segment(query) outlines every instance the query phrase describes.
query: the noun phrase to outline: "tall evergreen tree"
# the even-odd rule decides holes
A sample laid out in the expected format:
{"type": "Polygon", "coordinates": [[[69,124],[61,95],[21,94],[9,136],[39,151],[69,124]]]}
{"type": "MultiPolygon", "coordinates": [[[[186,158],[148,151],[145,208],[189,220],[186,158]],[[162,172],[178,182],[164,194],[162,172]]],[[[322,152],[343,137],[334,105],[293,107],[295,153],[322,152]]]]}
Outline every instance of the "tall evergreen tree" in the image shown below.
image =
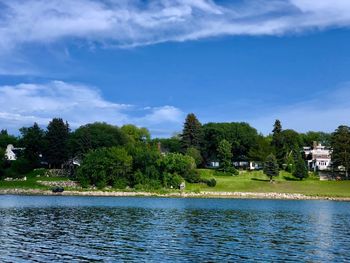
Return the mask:
{"type": "Polygon", "coordinates": [[[55,118],[48,124],[47,131],[45,136],[46,144],[45,156],[50,166],[58,168],[68,159],[68,142],[70,130],[69,131],[69,126],[67,122],[66,123],[60,118],[55,118]]]}
{"type": "Polygon", "coordinates": [[[293,171],[293,176],[300,179],[301,180],[308,177],[308,172],[307,167],[305,163],[305,160],[302,158],[301,153],[298,153],[297,157],[296,155],[296,160],[294,161],[295,165],[295,167],[293,171]]]}
{"type": "Polygon", "coordinates": [[[347,126],[343,126],[343,125],[338,127],[332,135],[331,139],[332,155],[332,162],[335,167],[342,166],[345,168],[346,176],[348,179],[348,175],[350,167],[350,128],[347,126]]]}
{"type": "Polygon", "coordinates": [[[199,149],[201,144],[202,136],[202,126],[201,124],[195,115],[195,114],[191,113],[187,115],[184,125],[183,131],[181,137],[181,139],[182,149],[185,153],[188,148],[193,147],[199,149]]]}
{"type": "Polygon", "coordinates": [[[272,145],[274,149],[275,155],[280,166],[281,165],[283,164],[285,155],[283,149],[283,143],[282,126],[280,120],[277,119],[274,124],[272,132],[272,138],[271,145],[272,145]]]}
{"type": "Polygon", "coordinates": [[[264,173],[270,178],[270,182],[272,182],[273,177],[275,177],[279,175],[279,167],[276,158],[273,154],[269,154],[271,155],[267,156],[266,161],[264,165],[264,173]]]}
{"type": "Polygon", "coordinates": [[[217,151],[220,164],[220,168],[221,168],[225,171],[230,171],[230,168],[231,170],[233,166],[232,163],[232,156],[233,158],[232,149],[232,144],[228,142],[228,141],[224,139],[225,140],[220,141],[217,151]]]}
{"type": "Polygon", "coordinates": [[[45,132],[39,127],[37,123],[33,123],[35,124],[31,127],[24,127],[20,129],[20,132],[22,136],[21,140],[21,144],[25,147],[24,153],[24,157],[33,165],[33,167],[37,166],[39,163],[39,159],[41,154],[43,154],[44,148],[44,140],[45,132]]]}

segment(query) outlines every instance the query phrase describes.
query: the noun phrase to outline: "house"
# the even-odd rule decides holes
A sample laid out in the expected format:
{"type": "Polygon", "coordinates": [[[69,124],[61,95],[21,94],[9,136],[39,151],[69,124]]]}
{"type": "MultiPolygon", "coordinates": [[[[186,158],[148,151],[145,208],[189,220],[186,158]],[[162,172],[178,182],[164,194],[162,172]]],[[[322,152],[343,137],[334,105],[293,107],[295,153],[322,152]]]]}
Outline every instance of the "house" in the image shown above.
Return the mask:
{"type": "Polygon", "coordinates": [[[322,171],[329,170],[331,167],[331,149],[316,142],[314,142],[313,147],[304,147],[304,152],[306,159],[308,163],[308,167],[310,170],[317,171],[322,171]]]}
{"type": "Polygon", "coordinates": [[[17,160],[17,156],[18,152],[22,151],[25,149],[23,148],[15,148],[12,144],[8,144],[5,153],[5,159],[10,160],[8,161],[13,161],[17,160]]]}

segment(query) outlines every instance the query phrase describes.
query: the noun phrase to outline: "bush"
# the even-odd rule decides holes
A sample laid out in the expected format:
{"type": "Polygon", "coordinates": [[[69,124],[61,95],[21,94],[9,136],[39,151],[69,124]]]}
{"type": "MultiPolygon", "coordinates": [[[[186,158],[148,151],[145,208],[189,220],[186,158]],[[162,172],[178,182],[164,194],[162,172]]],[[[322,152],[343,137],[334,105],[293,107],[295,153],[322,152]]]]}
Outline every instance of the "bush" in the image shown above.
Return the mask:
{"type": "Polygon", "coordinates": [[[19,175],[23,175],[28,173],[32,171],[32,167],[30,162],[26,159],[21,157],[16,160],[12,162],[11,163],[11,169],[16,173],[19,175]]]}
{"type": "Polygon", "coordinates": [[[187,172],[183,177],[187,182],[192,183],[199,183],[201,181],[199,172],[196,170],[191,170],[187,172]]]}
{"type": "Polygon", "coordinates": [[[179,189],[181,182],[182,184],[183,178],[177,174],[175,174],[165,173],[163,176],[163,183],[165,187],[170,188],[172,187],[176,189],[179,189]]]}
{"type": "Polygon", "coordinates": [[[211,187],[215,187],[216,185],[216,181],[213,177],[212,179],[208,179],[206,183],[207,185],[207,186],[211,187]]]}
{"type": "Polygon", "coordinates": [[[189,174],[189,172],[195,169],[196,167],[195,161],[192,157],[184,155],[177,153],[169,153],[161,158],[159,162],[159,165],[162,171],[168,173],[176,173],[184,177],[189,174]]]}
{"type": "Polygon", "coordinates": [[[78,168],[77,177],[82,186],[90,185],[94,185],[99,188],[103,188],[108,185],[113,186],[121,178],[125,180],[129,183],[131,178],[130,179],[130,174],[132,170],[132,158],[127,152],[124,148],[116,147],[110,148],[103,148],[95,150],[90,151],[85,157],[82,162],[80,167],[78,168]]]}
{"type": "Polygon", "coordinates": [[[199,150],[193,147],[191,147],[187,149],[186,154],[186,155],[191,157],[195,160],[196,166],[198,166],[202,164],[203,160],[203,159],[199,150]]]}

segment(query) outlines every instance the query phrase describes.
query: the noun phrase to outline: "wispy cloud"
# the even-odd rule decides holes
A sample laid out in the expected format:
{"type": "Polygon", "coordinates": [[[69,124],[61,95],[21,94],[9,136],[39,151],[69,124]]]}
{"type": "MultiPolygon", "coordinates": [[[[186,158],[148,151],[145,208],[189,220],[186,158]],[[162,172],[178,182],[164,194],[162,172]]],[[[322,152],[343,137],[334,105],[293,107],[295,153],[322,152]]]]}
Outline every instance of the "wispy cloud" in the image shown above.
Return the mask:
{"type": "Polygon", "coordinates": [[[182,41],[227,35],[279,35],[313,29],[321,29],[329,27],[348,27],[350,23],[350,2],[346,0],[266,0],[216,2],[212,0],[164,0],[144,1],[108,0],[104,1],[90,0],[29,0],[25,1],[17,0],[0,0],[0,51],[14,48],[20,45],[31,44],[49,44],[57,41],[69,39],[73,41],[81,40],[87,43],[98,43],[107,45],[130,46],[144,45],[169,41],[182,41]]]}
{"type": "MultiPolygon", "coordinates": [[[[128,123],[133,123],[140,126],[145,126],[151,129],[151,131],[163,130],[162,135],[168,135],[180,127],[183,118],[183,114],[181,110],[173,106],[151,107],[143,108],[133,105],[114,103],[104,99],[99,90],[93,87],[80,84],[75,84],[58,81],[54,81],[44,84],[21,84],[13,86],[0,86],[0,127],[7,128],[13,131],[25,125],[32,125],[34,121],[44,126],[54,117],[61,117],[69,122],[74,129],[83,124],[98,121],[104,121],[113,124],[120,125],[128,123]]],[[[153,135],[158,135],[155,131],[153,135]]]]}
{"type": "Polygon", "coordinates": [[[283,107],[278,107],[273,109],[269,106],[267,111],[261,110],[258,117],[250,119],[249,122],[260,131],[266,134],[270,133],[275,119],[281,119],[284,128],[294,129],[300,132],[305,132],[310,130],[332,132],[340,125],[350,125],[350,103],[350,83],[345,83],[332,90],[315,94],[314,99],[301,102],[283,107]]]}

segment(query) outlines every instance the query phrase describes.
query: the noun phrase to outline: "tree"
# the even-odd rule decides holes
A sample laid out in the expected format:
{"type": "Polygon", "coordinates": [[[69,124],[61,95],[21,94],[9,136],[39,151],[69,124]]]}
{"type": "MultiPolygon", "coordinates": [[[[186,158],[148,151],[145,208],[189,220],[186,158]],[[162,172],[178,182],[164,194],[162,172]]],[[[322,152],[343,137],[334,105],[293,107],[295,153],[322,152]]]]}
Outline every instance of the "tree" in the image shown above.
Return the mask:
{"type": "Polygon", "coordinates": [[[308,177],[308,172],[307,167],[305,163],[305,161],[302,157],[300,152],[297,156],[296,160],[293,162],[295,163],[295,167],[293,172],[293,176],[300,179],[301,180],[308,177]]]}
{"type": "Polygon", "coordinates": [[[68,158],[68,141],[70,132],[68,123],[59,118],[55,118],[48,124],[47,131],[45,137],[46,145],[45,156],[50,166],[57,168],[61,166],[68,158]]]}
{"type": "Polygon", "coordinates": [[[347,126],[342,125],[337,128],[332,134],[331,140],[332,154],[332,162],[335,167],[342,166],[344,167],[346,175],[346,179],[348,176],[350,165],[350,128],[347,126]]]}
{"type": "Polygon", "coordinates": [[[21,136],[21,145],[25,148],[24,152],[24,156],[30,163],[33,167],[37,167],[39,164],[40,155],[44,152],[44,142],[45,132],[39,127],[37,123],[33,123],[35,124],[31,127],[24,127],[20,129],[21,136]]]}
{"type": "Polygon", "coordinates": [[[272,154],[268,155],[270,156],[267,156],[264,167],[264,173],[270,178],[270,182],[272,182],[273,178],[279,175],[279,168],[276,157],[272,154]]]}
{"type": "MultiPolygon", "coordinates": [[[[127,135],[119,128],[115,126],[106,123],[96,122],[94,123],[81,126],[72,133],[69,142],[71,155],[75,155],[84,154],[90,151],[90,150],[104,147],[123,146],[128,142],[128,135],[131,141],[131,134],[127,135]]],[[[123,128],[131,133],[131,127],[127,126],[128,127],[123,128]]]]}
{"type": "Polygon", "coordinates": [[[194,159],[197,166],[197,167],[201,165],[203,161],[203,159],[200,152],[197,148],[191,147],[187,149],[186,154],[188,156],[192,157],[194,159]]]}
{"type": "Polygon", "coordinates": [[[220,164],[220,168],[224,170],[222,171],[230,171],[232,168],[233,167],[232,162],[232,158],[233,156],[231,151],[232,149],[232,145],[225,139],[221,141],[220,142],[217,149],[218,153],[218,156],[220,164]]]}
{"type": "Polygon", "coordinates": [[[116,147],[112,147],[110,148],[102,148],[90,151],[91,152],[87,153],[81,165],[78,169],[78,179],[82,186],[86,187],[89,185],[94,185],[100,188],[106,187],[107,185],[112,186],[124,184],[124,186],[130,184],[130,176],[132,169],[132,158],[127,152],[124,148],[116,147]]]}
{"type": "Polygon", "coordinates": [[[231,143],[232,147],[231,151],[236,161],[245,161],[249,160],[248,154],[251,149],[256,146],[258,138],[257,130],[252,127],[247,123],[241,122],[242,123],[233,122],[231,123],[208,123],[202,126],[204,136],[203,143],[202,151],[202,155],[206,163],[212,161],[216,161],[218,157],[218,153],[217,151],[220,141],[224,139],[231,143]]]}
{"type": "Polygon", "coordinates": [[[283,164],[283,160],[285,156],[283,150],[283,144],[282,131],[282,127],[281,122],[277,119],[274,124],[272,132],[273,134],[271,143],[274,148],[277,159],[280,165],[283,164]]]}
{"type": "Polygon", "coordinates": [[[130,124],[129,124],[121,127],[121,131],[127,136],[128,140],[129,143],[133,144],[138,143],[142,143],[149,142],[150,140],[150,134],[147,128],[139,128],[134,125],[130,124]]]}
{"type": "Polygon", "coordinates": [[[7,145],[10,144],[17,146],[15,145],[18,143],[18,139],[14,136],[8,134],[7,130],[1,130],[0,133],[0,148],[6,149],[7,145]]]}
{"type": "Polygon", "coordinates": [[[187,152],[186,151],[189,147],[193,147],[199,149],[202,139],[202,126],[195,115],[192,113],[187,115],[184,125],[183,131],[181,137],[181,141],[183,152],[187,152]]]}

